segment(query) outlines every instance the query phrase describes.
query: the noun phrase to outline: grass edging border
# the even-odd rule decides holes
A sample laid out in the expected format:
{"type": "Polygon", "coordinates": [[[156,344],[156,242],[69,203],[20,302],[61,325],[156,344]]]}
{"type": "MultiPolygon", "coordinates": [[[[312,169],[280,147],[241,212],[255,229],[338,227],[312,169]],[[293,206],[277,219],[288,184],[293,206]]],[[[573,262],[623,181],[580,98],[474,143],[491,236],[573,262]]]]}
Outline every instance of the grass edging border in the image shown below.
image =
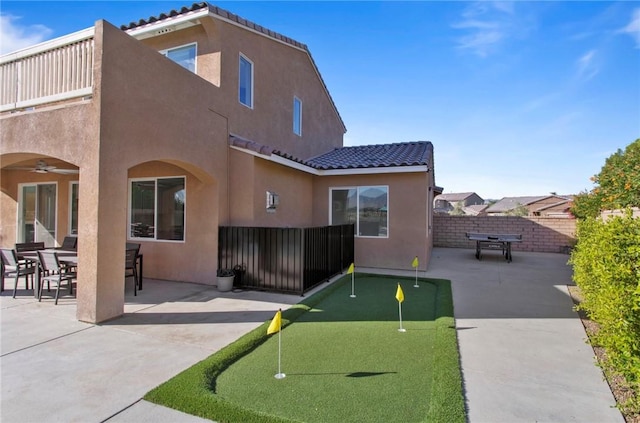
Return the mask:
{"type": "MultiPolygon", "coordinates": [[[[248,410],[222,399],[215,395],[217,376],[235,362],[265,342],[269,337],[266,332],[270,319],[222,349],[180,373],[147,393],[142,399],[203,418],[224,422],[286,423],[292,421],[271,415],[261,414],[248,410]]],[[[433,374],[436,381],[442,378],[455,378],[460,382],[453,385],[459,386],[458,392],[433,392],[433,404],[425,421],[434,421],[430,418],[444,412],[448,415],[464,415],[464,399],[462,393],[462,378],[459,368],[459,352],[456,344],[454,356],[437,353],[443,349],[435,347],[437,361],[455,361],[455,366],[446,368],[458,369],[457,374],[433,374]]],[[[444,279],[418,278],[420,282],[437,283],[437,295],[436,324],[438,332],[437,344],[452,338],[457,344],[457,337],[445,337],[443,331],[455,330],[450,282],[440,283],[444,279]],[[449,301],[441,301],[446,297],[449,301]]],[[[351,280],[350,275],[343,275],[328,286],[282,312],[282,328],[285,328],[328,296],[351,280]]],[[[363,273],[357,273],[356,277],[392,277],[401,280],[414,280],[414,278],[391,275],[383,275],[363,273]]]]}

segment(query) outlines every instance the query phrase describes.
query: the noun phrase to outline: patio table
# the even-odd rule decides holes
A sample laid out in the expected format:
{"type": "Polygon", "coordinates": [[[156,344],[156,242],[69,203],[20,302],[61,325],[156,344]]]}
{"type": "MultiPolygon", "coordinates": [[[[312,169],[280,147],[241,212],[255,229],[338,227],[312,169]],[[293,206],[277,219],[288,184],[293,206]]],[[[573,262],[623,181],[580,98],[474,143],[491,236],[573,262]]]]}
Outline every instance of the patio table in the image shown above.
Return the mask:
{"type": "Polygon", "coordinates": [[[522,242],[522,234],[502,234],[480,233],[472,233],[468,232],[464,235],[470,240],[476,241],[476,251],[475,256],[479,261],[481,258],[481,253],[482,249],[488,249],[501,250],[503,255],[508,262],[512,262],[511,243],[516,242],[522,242]]]}

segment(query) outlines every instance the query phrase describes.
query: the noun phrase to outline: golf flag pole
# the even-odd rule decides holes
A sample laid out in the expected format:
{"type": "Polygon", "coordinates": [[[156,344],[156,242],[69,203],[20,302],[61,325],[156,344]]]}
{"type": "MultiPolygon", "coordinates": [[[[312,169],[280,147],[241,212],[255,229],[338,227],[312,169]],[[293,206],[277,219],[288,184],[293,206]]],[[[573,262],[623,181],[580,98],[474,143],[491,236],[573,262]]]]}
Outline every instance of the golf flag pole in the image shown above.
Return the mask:
{"type": "Polygon", "coordinates": [[[399,308],[399,316],[400,328],[397,330],[400,332],[406,332],[406,329],[403,328],[402,323],[402,303],[404,300],[404,295],[400,283],[398,283],[397,291],[395,296],[398,302],[399,308]]]}
{"type": "Polygon", "coordinates": [[[414,287],[417,288],[419,287],[417,279],[417,275],[419,263],[418,257],[416,255],[412,262],[412,266],[415,270],[415,282],[414,287]]]}
{"type": "Polygon", "coordinates": [[[282,379],[287,376],[281,372],[281,308],[276,313],[269,326],[267,330],[267,335],[269,335],[278,332],[278,373],[274,377],[277,379],[282,379]]]}
{"type": "Polygon", "coordinates": [[[350,297],[353,298],[357,297],[356,296],[355,294],[354,277],[354,263],[351,263],[351,264],[348,269],[347,274],[351,274],[351,286],[352,288],[350,297]]]}

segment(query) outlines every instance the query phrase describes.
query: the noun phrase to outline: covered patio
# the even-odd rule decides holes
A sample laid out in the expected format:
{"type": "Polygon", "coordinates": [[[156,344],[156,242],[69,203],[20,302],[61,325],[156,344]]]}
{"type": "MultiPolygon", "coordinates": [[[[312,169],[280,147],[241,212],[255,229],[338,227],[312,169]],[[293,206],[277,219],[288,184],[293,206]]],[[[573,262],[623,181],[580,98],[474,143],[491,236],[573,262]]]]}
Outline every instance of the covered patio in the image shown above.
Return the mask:
{"type": "MultiPolygon", "coordinates": [[[[211,84],[163,57],[106,22],[98,21],[94,28],[70,36],[50,48],[80,56],[67,62],[82,69],[81,87],[61,85],[57,93],[27,92],[16,86],[20,98],[4,98],[10,90],[3,91],[0,120],[1,222],[0,242],[4,248],[32,238],[57,247],[66,235],[78,233],[78,261],[77,320],[95,324],[122,315],[124,311],[124,263],[126,242],[137,235],[131,235],[130,190],[134,179],[155,181],[160,177],[182,177],[189,197],[186,218],[195,223],[186,228],[181,240],[166,242],[155,235],[151,240],[143,238],[142,250],[145,255],[145,273],[150,277],[206,283],[216,275],[217,225],[227,220],[227,124],[224,117],[212,112],[211,99],[216,94],[211,84]],[[154,68],[154,79],[148,78],[146,69],[154,68]],[[184,266],[185,258],[191,258],[190,266],[184,266]],[[182,148],[188,138],[190,149],[182,148]],[[204,257],[200,260],[193,260],[199,254],[204,257]]],[[[42,55],[44,47],[40,45],[8,57],[1,65],[9,72],[32,69],[24,64],[42,55]]],[[[16,82],[39,76],[23,74],[16,82]]]]}

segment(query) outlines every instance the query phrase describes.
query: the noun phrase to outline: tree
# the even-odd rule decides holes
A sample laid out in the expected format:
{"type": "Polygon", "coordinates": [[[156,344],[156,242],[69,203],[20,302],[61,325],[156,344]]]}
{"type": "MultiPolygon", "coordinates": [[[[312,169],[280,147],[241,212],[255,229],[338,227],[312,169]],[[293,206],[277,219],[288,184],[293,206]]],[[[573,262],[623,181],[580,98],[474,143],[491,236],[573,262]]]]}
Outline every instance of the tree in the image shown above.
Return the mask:
{"type": "Polygon", "coordinates": [[[451,215],[457,216],[461,216],[466,215],[465,211],[464,210],[463,202],[459,201],[454,203],[454,208],[448,213],[451,215]]]}
{"type": "Polygon", "coordinates": [[[624,151],[620,149],[606,160],[599,174],[595,175],[590,179],[597,185],[589,192],[584,191],[574,197],[574,204],[571,210],[574,215],[578,218],[595,217],[599,215],[602,210],[609,210],[640,206],[640,137],[626,147],[624,151]]]}
{"type": "Polygon", "coordinates": [[[506,215],[511,216],[516,216],[523,217],[528,216],[529,212],[529,209],[524,205],[520,203],[517,203],[516,207],[506,212],[506,215]]]}

